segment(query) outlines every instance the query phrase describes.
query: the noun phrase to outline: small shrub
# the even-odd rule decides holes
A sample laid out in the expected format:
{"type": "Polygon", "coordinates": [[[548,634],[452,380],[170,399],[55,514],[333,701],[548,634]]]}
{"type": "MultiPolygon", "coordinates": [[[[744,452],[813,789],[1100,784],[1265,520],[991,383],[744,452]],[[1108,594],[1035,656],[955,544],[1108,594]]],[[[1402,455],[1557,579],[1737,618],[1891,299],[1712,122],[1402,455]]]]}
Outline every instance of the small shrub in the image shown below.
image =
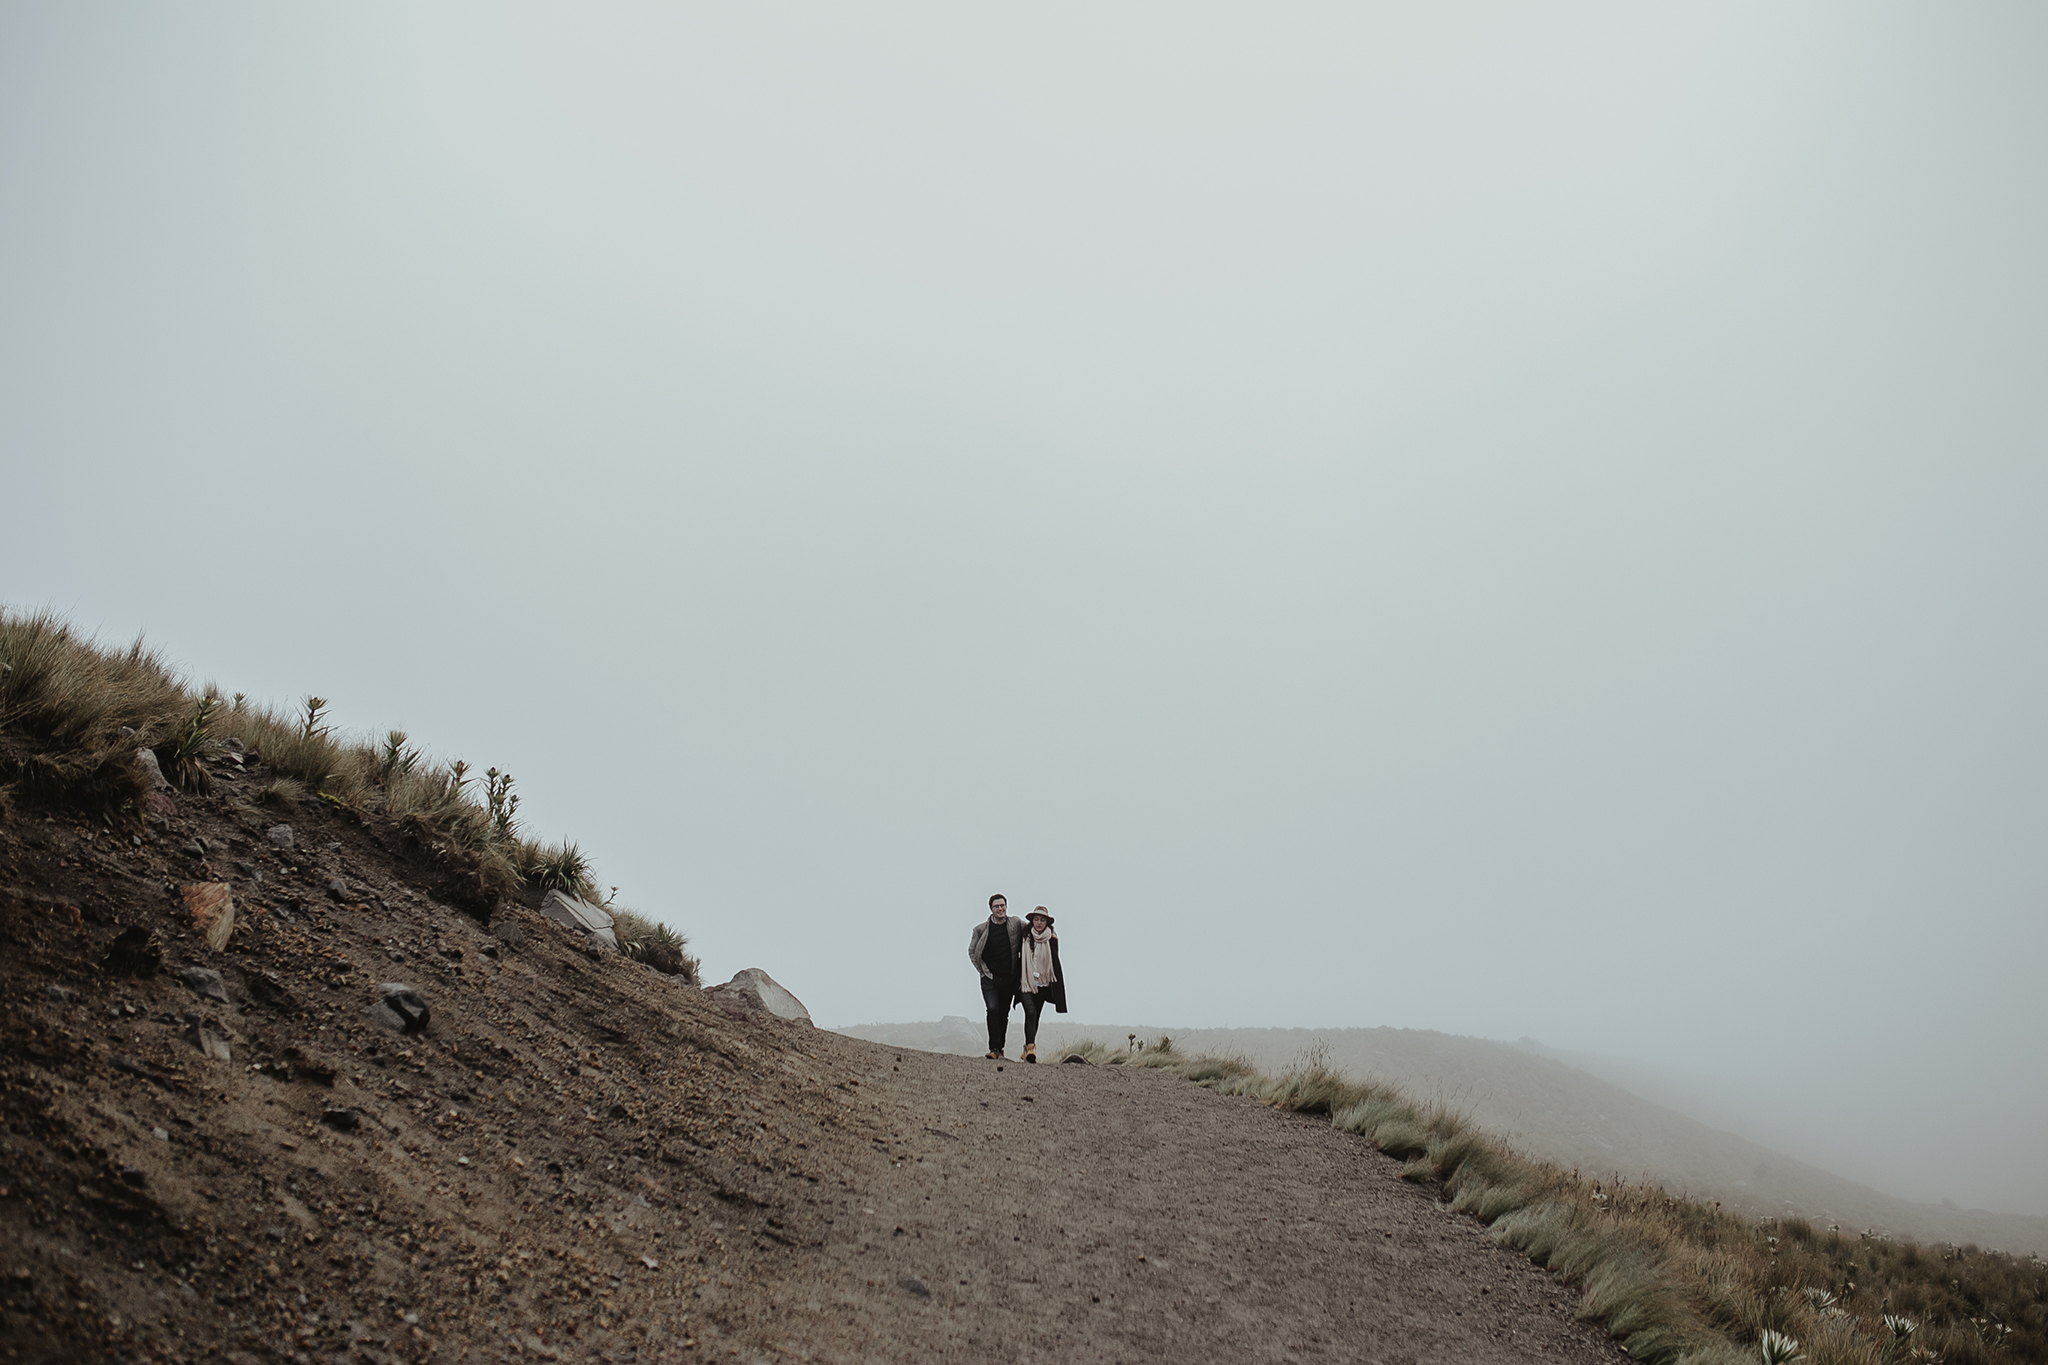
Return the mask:
{"type": "Polygon", "coordinates": [[[259,791],[258,800],[268,804],[289,807],[303,800],[307,793],[305,785],[292,777],[276,777],[266,784],[259,791]]]}
{"type": "Polygon", "coordinates": [[[569,894],[594,898],[590,862],[575,843],[565,840],[552,848],[540,851],[530,867],[522,870],[525,881],[543,890],[559,890],[569,894]]]}

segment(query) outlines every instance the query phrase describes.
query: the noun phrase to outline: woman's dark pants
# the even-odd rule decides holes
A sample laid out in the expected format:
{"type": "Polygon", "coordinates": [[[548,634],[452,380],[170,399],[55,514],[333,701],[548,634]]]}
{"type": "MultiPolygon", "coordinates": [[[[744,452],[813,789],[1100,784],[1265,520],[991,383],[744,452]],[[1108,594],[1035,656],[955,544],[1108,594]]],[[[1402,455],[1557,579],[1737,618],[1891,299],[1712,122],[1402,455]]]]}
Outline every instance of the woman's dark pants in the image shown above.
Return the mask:
{"type": "Polygon", "coordinates": [[[1002,1052],[1005,1046],[1011,1002],[1016,992],[1015,983],[983,977],[981,983],[987,1018],[987,1027],[990,1052],[1002,1052]]]}
{"type": "Polygon", "coordinates": [[[1025,1041],[1027,1046],[1035,1044],[1041,1015],[1047,1001],[1041,991],[1022,994],[1024,1011],[1025,1041]]]}

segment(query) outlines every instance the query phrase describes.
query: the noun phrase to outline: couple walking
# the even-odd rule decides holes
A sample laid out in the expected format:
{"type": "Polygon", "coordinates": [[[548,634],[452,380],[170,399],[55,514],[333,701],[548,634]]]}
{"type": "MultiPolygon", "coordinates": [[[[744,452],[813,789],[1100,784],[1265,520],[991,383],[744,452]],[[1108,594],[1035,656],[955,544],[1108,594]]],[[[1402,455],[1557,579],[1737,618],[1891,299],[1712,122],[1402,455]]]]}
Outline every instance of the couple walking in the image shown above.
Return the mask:
{"type": "Polygon", "coordinates": [[[1027,924],[1008,914],[1006,897],[998,894],[990,896],[988,918],[976,924],[969,940],[969,959],[979,973],[987,1017],[989,1059],[1003,1060],[1011,1006],[1021,999],[1025,1013],[1024,1062],[1037,1063],[1036,1039],[1042,1010],[1049,1000],[1061,1014],[1068,1010],[1053,916],[1041,905],[1029,913],[1027,924]]]}

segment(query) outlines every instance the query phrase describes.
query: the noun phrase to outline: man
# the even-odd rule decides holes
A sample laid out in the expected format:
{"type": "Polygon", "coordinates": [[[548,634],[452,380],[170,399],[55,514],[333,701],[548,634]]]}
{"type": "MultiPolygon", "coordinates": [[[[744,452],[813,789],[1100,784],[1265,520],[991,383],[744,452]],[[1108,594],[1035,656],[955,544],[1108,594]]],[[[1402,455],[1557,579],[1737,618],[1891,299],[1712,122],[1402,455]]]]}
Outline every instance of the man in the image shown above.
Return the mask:
{"type": "Polygon", "coordinates": [[[1010,1009],[1019,997],[1019,967],[1024,928],[1022,921],[1007,916],[1007,898],[1000,894],[990,896],[988,918],[976,924],[970,937],[969,958],[979,973],[986,1011],[989,1048],[988,1059],[1003,1060],[1010,1009]]]}

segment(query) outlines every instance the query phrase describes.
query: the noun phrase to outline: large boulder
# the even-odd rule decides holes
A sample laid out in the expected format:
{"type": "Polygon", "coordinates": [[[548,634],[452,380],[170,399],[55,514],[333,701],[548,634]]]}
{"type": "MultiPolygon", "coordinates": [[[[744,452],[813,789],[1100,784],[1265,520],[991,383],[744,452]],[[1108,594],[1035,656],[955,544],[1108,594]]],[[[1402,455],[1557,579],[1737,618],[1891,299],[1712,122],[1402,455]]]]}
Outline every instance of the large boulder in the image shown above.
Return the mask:
{"type": "Polygon", "coordinates": [[[608,912],[581,899],[559,890],[549,890],[536,908],[540,914],[586,936],[595,943],[616,952],[619,946],[615,935],[613,918],[608,912]]]}
{"type": "Polygon", "coordinates": [[[813,1021],[801,1001],[761,969],[750,968],[739,971],[729,982],[706,989],[707,996],[726,1013],[740,1017],[762,1014],[812,1027],[813,1021]]]}

